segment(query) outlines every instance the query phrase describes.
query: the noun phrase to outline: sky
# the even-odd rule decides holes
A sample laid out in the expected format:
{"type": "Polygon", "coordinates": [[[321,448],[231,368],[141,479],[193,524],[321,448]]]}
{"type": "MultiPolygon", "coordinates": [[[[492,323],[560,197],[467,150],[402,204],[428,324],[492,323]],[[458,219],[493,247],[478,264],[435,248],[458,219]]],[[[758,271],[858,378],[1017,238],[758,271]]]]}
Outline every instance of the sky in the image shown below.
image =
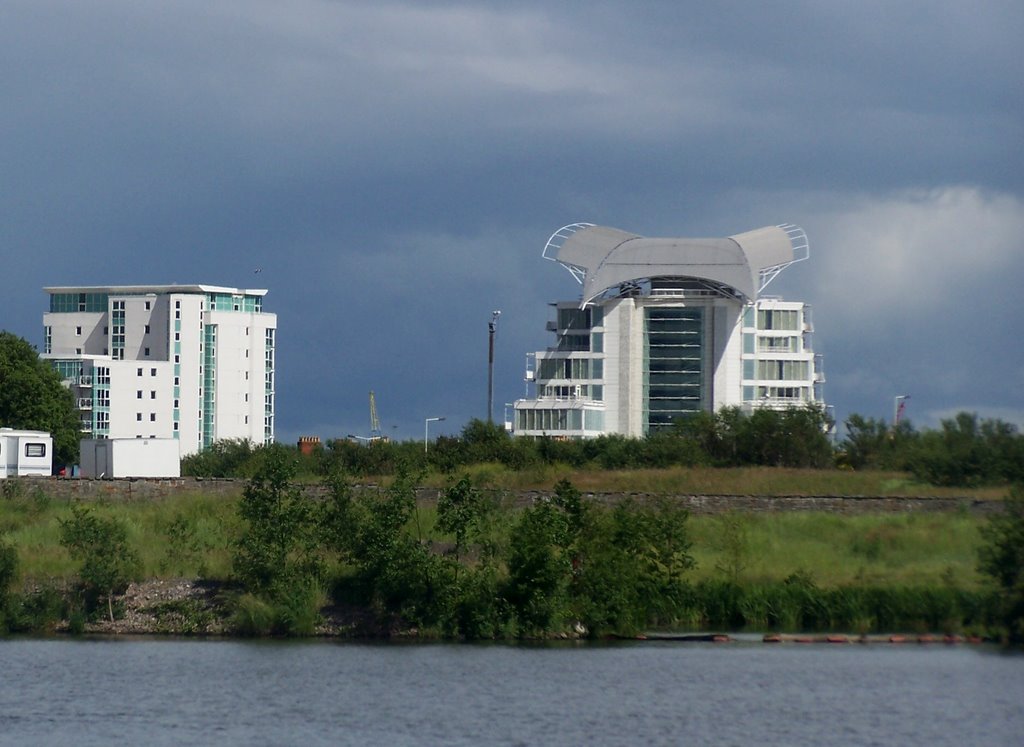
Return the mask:
{"type": "Polygon", "coordinates": [[[494,416],[500,422],[504,404],[524,395],[525,353],[549,346],[550,302],[579,298],[579,286],[565,270],[540,256],[549,234],[571,222],[592,222],[651,237],[720,237],[787,222],[806,229],[811,257],[783,271],[767,292],[813,304],[815,349],[824,355],[826,399],[840,422],[852,413],[891,420],[895,395],[910,394],[905,413],[917,427],[935,427],[961,409],[1024,426],[1024,311],[1018,297],[1024,274],[1024,8],[1018,0],[931,0],[654,2],[427,2],[276,0],[4,0],[0,12],[0,326],[41,346],[46,285],[198,284],[268,289],[263,308],[278,314],[277,439],[369,434],[368,392],[374,391],[384,433],[399,439],[422,439],[428,416],[432,435],[459,433],[469,419],[487,417],[488,327],[492,310],[502,310],[495,339],[494,416]]]}

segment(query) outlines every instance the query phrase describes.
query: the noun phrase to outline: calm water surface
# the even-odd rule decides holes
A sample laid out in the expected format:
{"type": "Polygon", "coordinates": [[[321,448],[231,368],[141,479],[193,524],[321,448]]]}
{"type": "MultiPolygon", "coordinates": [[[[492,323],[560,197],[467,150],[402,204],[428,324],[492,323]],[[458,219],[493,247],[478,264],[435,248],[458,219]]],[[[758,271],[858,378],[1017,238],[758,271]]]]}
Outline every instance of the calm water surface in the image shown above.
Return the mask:
{"type": "Polygon", "coordinates": [[[814,645],[635,643],[615,645],[377,645],[327,642],[250,642],[245,641],[0,639],[0,745],[214,744],[219,745],[694,745],[1024,745],[1024,657],[986,647],[814,645]]]}

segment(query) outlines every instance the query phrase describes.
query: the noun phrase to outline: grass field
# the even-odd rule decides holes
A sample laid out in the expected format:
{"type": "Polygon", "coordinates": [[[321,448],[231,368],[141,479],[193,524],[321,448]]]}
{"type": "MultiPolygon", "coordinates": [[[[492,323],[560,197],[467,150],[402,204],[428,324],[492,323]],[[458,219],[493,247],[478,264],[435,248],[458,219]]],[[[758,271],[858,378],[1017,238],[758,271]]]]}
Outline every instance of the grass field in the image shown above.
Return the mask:
{"type": "MultiPolygon", "coordinates": [[[[984,499],[1001,498],[1006,494],[1006,487],[964,488],[941,488],[914,481],[909,474],[895,472],[791,469],[763,467],[735,468],[681,468],[609,471],[597,470],[574,470],[566,466],[549,466],[513,471],[496,464],[483,464],[466,470],[476,482],[484,486],[512,490],[532,490],[549,489],[561,479],[568,479],[582,492],[679,494],[740,495],[960,497],[984,499]]],[[[435,487],[443,487],[448,480],[444,475],[430,474],[423,483],[435,487]]]]}
{"type": "Polygon", "coordinates": [[[691,517],[690,524],[696,568],[694,575],[696,579],[735,574],[742,581],[778,581],[798,572],[808,573],[820,586],[838,586],[855,582],[874,585],[952,585],[962,588],[975,588],[983,582],[976,569],[981,520],[957,513],[838,515],[822,513],[784,513],[691,517]]]}
{"type": "MultiPolygon", "coordinates": [[[[780,512],[718,516],[693,516],[688,520],[697,566],[692,579],[731,578],[744,582],[779,581],[796,572],[807,573],[821,586],[857,583],[884,585],[943,584],[975,589],[983,582],[976,570],[980,519],[962,513],[877,514],[842,516],[832,514],[780,512]]],[[[129,540],[142,559],[141,576],[149,578],[193,577],[226,578],[230,573],[230,547],[239,530],[235,499],[213,498],[192,492],[161,501],[93,504],[97,513],[116,517],[128,527],[129,540]]],[[[59,542],[61,520],[70,516],[68,505],[39,494],[0,499],[0,536],[18,550],[21,581],[68,578],[74,576],[75,566],[59,542]]],[[[600,473],[605,481],[599,485],[587,485],[587,475],[570,476],[580,489],[611,493],[632,484],[631,492],[825,494],[824,490],[809,488],[802,491],[787,488],[802,475],[806,484],[815,484],[817,473],[793,473],[784,470],[702,471],[686,470],[687,476],[668,471],[652,474],[600,473]],[[686,486],[655,490],[655,485],[678,485],[687,480],[686,486]],[[763,488],[780,485],[778,492],[763,488]]],[[[881,494],[870,487],[899,480],[895,476],[869,475],[852,494],[881,494]]],[[[433,509],[420,510],[418,530],[428,539],[446,540],[433,534],[433,509]]],[[[899,486],[892,485],[887,495],[901,495],[899,486]]],[[[512,521],[498,522],[506,528],[512,521]]]]}

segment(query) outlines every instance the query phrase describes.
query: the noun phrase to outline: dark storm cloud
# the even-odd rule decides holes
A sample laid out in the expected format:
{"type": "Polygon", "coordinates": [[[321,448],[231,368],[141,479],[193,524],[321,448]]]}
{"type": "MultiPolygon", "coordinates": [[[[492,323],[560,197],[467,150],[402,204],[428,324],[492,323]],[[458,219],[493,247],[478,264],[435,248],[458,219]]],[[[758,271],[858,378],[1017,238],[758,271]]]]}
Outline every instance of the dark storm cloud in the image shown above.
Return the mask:
{"type": "Polygon", "coordinates": [[[1007,383],[1020,380],[1024,362],[999,298],[1024,276],[1020,247],[1022,116],[1019,3],[890,3],[508,3],[230,2],[6,2],[0,12],[0,198],[3,202],[3,326],[38,341],[45,284],[194,282],[269,287],[267,307],[280,314],[279,436],[359,434],[368,428],[367,390],[376,390],[382,417],[402,437],[418,437],[423,416],[446,415],[449,431],[485,412],[486,325],[492,309],[501,307],[495,399],[521,397],[524,354],[545,344],[546,303],[578,293],[569,275],[539,257],[545,238],[562,224],[584,219],[652,235],[725,235],[784,220],[803,224],[812,238],[812,259],[785,272],[771,290],[813,302],[836,411],[884,415],[895,389],[914,388],[914,416],[927,423],[960,406],[1024,420],[1024,398],[1007,383]],[[989,342],[1007,352],[979,367],[989,342]]]}

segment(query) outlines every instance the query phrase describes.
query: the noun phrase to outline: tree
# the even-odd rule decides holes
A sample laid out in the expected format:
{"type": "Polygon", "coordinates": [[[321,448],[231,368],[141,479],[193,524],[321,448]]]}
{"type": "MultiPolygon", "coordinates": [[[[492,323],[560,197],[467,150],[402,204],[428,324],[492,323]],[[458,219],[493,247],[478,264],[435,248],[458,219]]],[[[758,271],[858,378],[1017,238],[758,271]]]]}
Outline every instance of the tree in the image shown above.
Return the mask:
{"type": "Polygon", "coordinates": [[[38,353],[26,340],[6,331],[0,331],[0,426],[49,432],[54,440],[55,462],[66,464],[77,462],[79,454],[80,427],[71,392],[63,386],[59,374],[47,363],[39,358],[38,353]]]}
{"type": "Polygon", "coordinates": [[[571,567],[561,546],[565,533],[565,516],[551,502],[543,501],[523,510],[511,532],[508,565],[509,576],[505,595],[512,607],[519,624],[520,634],[546,632],[555,620],[565,603],[564,593],[566,582],[570,575],[571,567]]]}
{"type": "Polygon", "coordinates": [[[376,494],[368,494],[360,500],[356,513],[357,523],[352,541],[352,560],[356,570],[357,580],[371,604],[384,615],[397,615],[408,623],[424,626],[434,625],[442,616],[450,595],[450,579],[440,558],[432,553],[420,536],[415,487],[422,475],[401,468],[390,486],[376,494]],[[417,536],[412,536],[406,529],[411,522],[417,523],[417,536]]]}
{"type": "Polygon", "coordinates": [[[73,560],[81,562],[79,575],[88,611],[94,610],[98,600],[105,599],[110,620],[114,621],[113,597],[124,590],[138,569],[140,563],[138,555],[128,542],[127,531],[122,523],[112,518],[100,518],[89,509],[73,504],[71,519],[61,521],[61,545],[67,549],[73,560]]]}
{"type": "Polygon", "coordinates": [[[979,570],[994,579],[1000,587],[1003,604],[1003,615],[1011,641],[1024,644],[1024,487],[1016,486],[1006,499],[1003,512],[993,516],[981,531],[985,543],[979,550],[979,570]]]}
{"type": "Polygon", "coordinates": [[[961,412],[952,419],[942,420],[942,431],[929,431],[920,436],[910,466],[916,477],[935,485],[966,486],[1003,483],[1022,479],[1024,471],[1019,464],[1024,453],[1024,436],[1019,435],[1011,424],[996,420],[979,420],[976,414],[961,412]]]}
{"type": "Polygon", "coordinates": [[[233,561],[235,575],[248,591],[255,593],[276,593],[287,587],[318,578],[321,570],[316,551],[317,533],[316,518],[313,505],[291,481],[295,475],[295,462],[285,449],[276,446],[268,449],[263,465],[245,487],[238,509],[239,516],[245,522],[243,532],[235,543],[233,561]]]}
{"type": "Polygon", "coordinates": [[[842,444],[849,466],[855,470],[870,468],[887,468],[886,457],[892,446],[894,433],[890,431],[884,420],[864,417],[858,414],[851,414],[845,422],[846,436],[842,444]]]}
{"type": "Polygon", "coordinates": [[[472,540],[479,538],[489,512],[493,505],[478,488],[473,485],[468,476],[463,475],[459,480],[453,482],[439,495],[437,507],[437,527],[442,531],[453,536],[455,542],[452,550],[456,563],[460,563],[470,547],[472,540]]]}

